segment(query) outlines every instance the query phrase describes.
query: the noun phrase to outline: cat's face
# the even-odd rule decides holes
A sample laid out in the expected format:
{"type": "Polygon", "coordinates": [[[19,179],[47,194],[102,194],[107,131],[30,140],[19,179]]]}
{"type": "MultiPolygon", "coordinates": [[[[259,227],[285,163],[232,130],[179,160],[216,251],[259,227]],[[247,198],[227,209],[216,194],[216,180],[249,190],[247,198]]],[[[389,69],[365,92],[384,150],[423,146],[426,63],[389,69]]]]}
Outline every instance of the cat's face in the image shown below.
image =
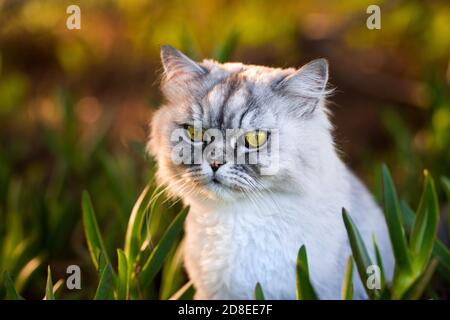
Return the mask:
{"type": "Polygon", "coordinates": [[[196,63],[172,47],[164,46],[160,52],[165,71],[162,86],[167,103],[155,113],[151,125],[149,150],[157,159],[159,180],[174,194],[181,197],[231,201],[244,197],[253,197],[268,192],[307,189],[307,183],[324,167],[323,153],[332,146],[330,127],[323,104],[327,92],[328,66],[325,60],[315,60],[299,70],[289,69],[278,69],[234,63],[221,64],[208,60],[196,63]]]}

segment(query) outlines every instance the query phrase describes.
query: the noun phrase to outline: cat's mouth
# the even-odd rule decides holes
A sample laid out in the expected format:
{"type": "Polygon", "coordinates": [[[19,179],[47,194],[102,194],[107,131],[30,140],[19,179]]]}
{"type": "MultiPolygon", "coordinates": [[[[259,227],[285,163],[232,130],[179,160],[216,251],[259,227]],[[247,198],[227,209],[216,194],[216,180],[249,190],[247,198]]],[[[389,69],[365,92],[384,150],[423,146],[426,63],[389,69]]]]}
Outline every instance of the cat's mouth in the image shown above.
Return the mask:
{"type": "Polygon", "coordinates": [[[215,190],[217,190],[219,188],[221,189],[227,187],[227,186],[216,177],[212,177],[208,183],[207,184],[215,190]]]}
{"type": "Polygon", "coordinates": [[[218,190],[221,194],[224,191],[233,192],[238,191],[242,191],[240,188],[234,185],[229,183],[228,184],[226,180],[221,179],[220,177],[214,176],[213,175],[207,184],[212,190],[217,192],[218,190]]]}
{"type": "Polygon", "coordinates": [[[241,197],[241,195],[246,193],[246,189],[242,186],[233,183],[232,179],[228,179],[225,177],[212,175],[208,177],[204,177],[201,181],[197,180],[197,186],[205,192],[204,194],[214,200],[226,200],[233,201],[237,199],[237,197],[241,197]]]}
{"type": "Polygon", "coordinates": [[[245,191],[243,187],[233,183],[233,179],[227,178],[217,174],[213,174],[209,176],[204,176],[200,180],[198,177],[193,179],[197,184],[198,187],[204,188],[210,193],[216,196],[220,197],[227,196],[225,197],[231,196],[235,196],[241,192],[245,191]]]}

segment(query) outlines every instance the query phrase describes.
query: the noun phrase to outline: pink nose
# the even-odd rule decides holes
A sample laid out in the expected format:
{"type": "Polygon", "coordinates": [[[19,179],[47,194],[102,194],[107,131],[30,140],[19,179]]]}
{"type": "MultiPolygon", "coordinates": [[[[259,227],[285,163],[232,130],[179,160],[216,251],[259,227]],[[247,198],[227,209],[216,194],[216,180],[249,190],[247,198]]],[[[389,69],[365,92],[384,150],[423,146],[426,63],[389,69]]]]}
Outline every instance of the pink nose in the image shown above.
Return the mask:
{"type": "Polygon", "coordinates": [[[210,163],[211,169],[212,167],[213,172],[216,172],[222,164],[217,161],[213,161],[210,163]]]}

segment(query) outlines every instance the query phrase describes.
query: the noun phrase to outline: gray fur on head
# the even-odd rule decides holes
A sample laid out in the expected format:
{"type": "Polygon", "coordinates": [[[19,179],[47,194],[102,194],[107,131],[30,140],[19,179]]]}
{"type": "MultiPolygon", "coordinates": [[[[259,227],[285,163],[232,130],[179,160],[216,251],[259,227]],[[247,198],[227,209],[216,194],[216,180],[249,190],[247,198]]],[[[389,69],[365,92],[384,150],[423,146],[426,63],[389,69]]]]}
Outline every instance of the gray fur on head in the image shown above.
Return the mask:
{"type": "Polygon", "coordinates": [[[186,197],[187,193],[182,190],[196,190],[189,195],[217,199],[234,199],[242,195],[246,188],[270,191],[276,190],[305,191],[316,188],[316,184],[333,169],[327,166],[327,160],[336,156],[330,131],[331,127],[325,109],[325,98],[331,91],[327,89],[328,75],[328,62],[324,59],[315,60],[296,70],[292,68],[284,69],[234,63],[221,64],[212,60],[205,60],[200,63],[195,62],[179,51],[169,46],[161,46],[161,58],[164,68],[162,88],[167,103],[157,111],[152,122],[149,150],[157,158],[159,179],[176,195],[186,197]],[[279,129],[279,172],[273,176],[260,176],[258,164],[254,166],[225,163],[219,170],[223,187],[210,186],[209,182],[212,176],[208,163],[190,166],[173,164],[170,158],[170,152],[173,147],[170,137],[171,131],[194,122],[201,123],[203,128],[256,130],[266,128],[279,129]]]}

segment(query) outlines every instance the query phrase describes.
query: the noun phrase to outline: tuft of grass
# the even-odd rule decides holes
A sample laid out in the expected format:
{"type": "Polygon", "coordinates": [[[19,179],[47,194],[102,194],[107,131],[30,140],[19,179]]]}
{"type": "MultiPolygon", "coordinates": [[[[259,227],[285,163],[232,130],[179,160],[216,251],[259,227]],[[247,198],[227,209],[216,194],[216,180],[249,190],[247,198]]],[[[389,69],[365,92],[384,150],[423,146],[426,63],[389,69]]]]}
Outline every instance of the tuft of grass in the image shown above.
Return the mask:
{"type": "MultiPolygon", "coordinates": [[[[369,289],[366,284],[368,279],[367,271],[369,266],[373,265],[366,247],[357,227],[353,222],[348,212],[343,207],[342,212],[344,224],[346,228],[352,252],[347,261],[342,289],[342,300],[353,299],[353,284],[352,277],[354,260],[361,280],[364,285],[369,299],[419,299],[423,297],[429,286],[431,280],[439,266],[443,266],[443,274],[449,274],[450,251],[437,237],[437,230],[439,219],[439,205],[434,180],[428,171],[424,171],[424,183],[421,196],[417,210],[413,211],[405,202],[400,202],[388,168],[383,164],[382,171],[384,212],[395,259],[395,268],[392,283],[386,283],[382,259],[374,236],[373,244],[376,261],[376,266],[380,267],[381,289],[369,289]]],[[[303,245],[300,250],[297,265],[297,298],[302,299],[317,299],[309,278],[307,266],[306,251],[303,245]]],[[[444,189],[448,187],[448,178],[442,178],[444,189]]]]}
{"type": "MultiPolygon", "coordinates": [[[[151,296],[151,288],[156,286],[156,277],[160,275],[160,271],[166,261],[175,250],[179,244],[183,227],[189,208],[182,208],[167,228],[154,247],[153,243],[152,230],[158,229],[161,221],[156,219],[152,221],[151,216],[162,208],[161,196],[163,192],[150,183],[139,196],[132,210],[124,239],[124,248],[116,248],[117,254],[117,270],[113,266],[113,261],[109,257],[107,248],[99,227],[91,198],[87,191],[83,192],[81,202],[83,226],[86,241],[92,264],[98,273],[98,281],[93,299],[100,300],[119,299],[117,300],[138,299],[151,296]],[[157,226],[152,225],[155,221],[159,222],[157,226]]],[[[56,291],[61,287],[62,281],[53,284],[50,266],[48,266],[44,300],[54,300],[56,291]]],[[[15,285],[8,272],[4,272],[3,279],[7,299],[23,299],[18,293],[15,285]]],[[[192,299],[195,291],[190,281],[184,285],[173,295],[171,299],[192,299]]],[[[178,272],[172,265],[172,273],[178,272]]]]}
{"type": "Polygon", "coordinates": [[[139,276],[139,283],[142,287],[146,287],[152,281],[156,274],[161,268],[163,263],[167,257],[172,247],[175,240],[181,232],[183,228],[183,224],[190,208],[184,208],[176,217],[171,224],[164,234],[160,241],[154,249],[149,257],[143,266],[142,270],[139,276]]]}
{"type": "Polygon", "coordinates": [[[83,217],[85,234],[93,264],[97,267],[99,274],[99,282],[94,299],[104,300],[109,299],[117,299],[124,300],[141,298],[146,288],[150,287],[154,279],[159,273],[165,261],[178,243],[183,227],[184,221],[188,213],[189,208],[183,208],[176,216],[154,247],[150,249],[151,233],[148,226],[145,222],[156,208],[162,191],[155,187],[152,192],[152,184],[149,184],[143,191],[133,207],[128,224],[123,249],[117,248],[117,275],[113,268],[105,247],[96,221],[95,214],[89,195],[85,192],[82,199],[83,217]]]}

